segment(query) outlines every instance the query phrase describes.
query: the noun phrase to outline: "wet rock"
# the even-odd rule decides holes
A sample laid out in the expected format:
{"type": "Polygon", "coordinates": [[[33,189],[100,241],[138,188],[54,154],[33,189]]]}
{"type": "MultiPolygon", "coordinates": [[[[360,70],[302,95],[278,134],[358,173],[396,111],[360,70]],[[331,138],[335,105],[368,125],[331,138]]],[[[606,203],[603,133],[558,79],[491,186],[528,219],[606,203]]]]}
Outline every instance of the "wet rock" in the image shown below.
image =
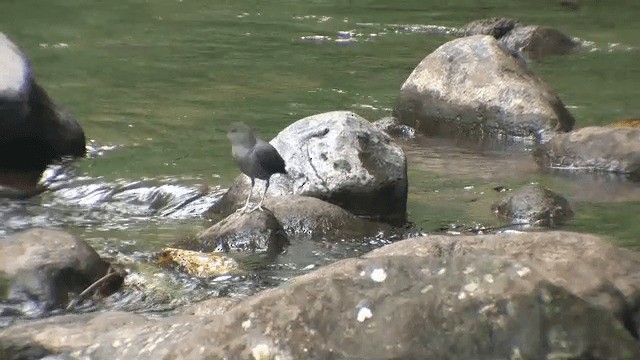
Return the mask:
{"type": "Polygon", "coordinates": [[[466,25],[461,31],[464,36],[481,35],[489,35],[501,41],[499,42],[513,53],[522,53],[528,58],[535,60],[539,60],[547,56],[556,55],[564,55],[572,52],[578,47],[578,43],[558,30],[549,27],[534,25],[523,25],[515,20],[506,18],[488,18],[474,21],[466,25]]]}
{"type": "Polygon", "coordinates": [[[633,128],[603,127],[585,127],[566,134],[558,134],[553,137],[536,151],[538,163],[543,166],[570,170],[597,171],[625,174],[634,179],[640,179],[640,129],[633,128]]]}
{"type": "Polygon", "coordinates": [[[257,210],[250,213],[243,213],[237,212],[232,214],[215,224],[198,235],[198,239],[200,246],[198,250],[208,252],[216,251],[219,252],[240,251],[245,252],[264,252],[275,255],[281,253],[288,244],[286,233],[278,220],[270,210],[266,209],[262,211],[257,210]]]}
{"type": "MultiPolygon", "coordinates": [[[[10,280],[10,289],[6,302],[13,304],[20,304],[21,311],[32,315],[58,308],[65,307],[72,299],[69,295],[78,295],[96,281],[106,275],[111,265],[101,259],[97,253],[86,243],[67,233],[55,230],[33,229],[15,235],[0,242],[0,275],[10,280]]],[[[107,291],[113,292],[114,288],[107,291]]],[[[105,296],[110,294],[100,294],[105,296]]]]}
{"type": "Polygon", "coordinates": [[[549,56],[564,55],[572,53],[577,49],[579,44],[563,33],[550,27],[533,25],[527,26],[517,26],[511,31],[499,40],[499,41],[509,49],[523,54],[528,58],[534,60],[540,60],[549,56]]]}
{"type": "MultiPolygon", "coordinates": [[[[41,173],[47,165],[66,157],[80,157],[85,155],[85,135],[80,125],[67,114],[50,99],[45,91],[34,79],[31,64],[23,52],[10,40],[0,32],[0,168],[1,172],[34,173],[41,173]]],[[[36,187],[35,183],[23,184],[18,187],[36,187]]]]}
{"type": "Polygon", "coordinates": [[[550,87],[528,70],[525,63],[512,55],[492,37],[477,35],[454,40],[446,43],[424,58],[404,83],[394,114],[401,122],[428,134],[465,134],[473,138],[489,134],[501,134],[520,137],[537,136],[542,132],[563,132],[571,130],[574,124],[574,119],[550,87]]]}
{"type": "Polygon", "coordinates": [[[232,258],[220,253],[206,253],[181,249],[171,248],[163,248],[157,262],[161,265],[169,265],[174,264],[192,276],[197,277],[208,277],[239,272],[240,265],[232,258]]]}
{"type": "Polygon", "coordinates": [[[558,231],[552,232],[529,232],[517,234],[504,234],[480,236],[432,236],[420,237],[394,243],[368,253],[366,256],[405,256],[410,255],[448,258],[468,254],[479,256],[488,253],[498,256],[506,256],[511,259],[531,262],[534,267],[545,274],[548,280],[557,286],[564,288],[583,299],[612,313],[629,332],[636,337],[640,317],[640,252],[617,247],[595,235],[558,231]]]}
{"type": "Polygon", "coordinates": [[[374,235],[381,231],[388,232],[393,231],[392,227],[384,223],[377,223],[354,215],[338,206],[313,197],[292,195],[272,197],[265,200],[265,206],[272,212],[289,236],[294,236],[298,239],[302,238],[317,239],[323,238],[340,239],[349,239],[370,236],[374,235]]]}
{"type": "Polygon", "coordinates": [[[503,198],[492,205],[492,210],[502,217],[509,219],[512,224],[528,224],[542,226],[552,226],[562,224],[573,217],[573,212],[568,202],[565,198],[546,188],[538,184],[532,184],[526,186],[503,198]]]}
{"type": "MultiPolygon", "coordinates": [[[[407,178],[406,160],[402,149],[385,133],[377,129],[366,120],[351,112],[343,111],[335,111],[307,117],[298,121],[284,129],[271,143],[284,158],[289,176],[276,175],[272,177],[267,196],[295,195],[315,197],[337,205],[354,214],[396,224],[404,224],[406,220],[407,178]]],[[[209,213],[227,215],[242,205],[248,193],[250,180],[241,174],[220,201],[211,208],[209,213]]],[[[260,194],[264,189],[264,183],[257,180],[254,194],[260,194]]]]}
{"type": "Polygon", "coordinates": [[[640,119],[624,119],[615,122],[608,125],[606,125],[610,127],[623,128],[640,128],[640,119]]]}
{"type": "MultiPolygon", "coordinates": [[[[297,359],[352,358],[454,358],[458,359],[569,358],[640,358],[640,345],[606,307],[589,303],[568,289],[584,290],[606,278],[617,284],[637,285],[638,254],[618,249],[589,235],[556,232],[534,234],[460,237],[438,236],[401,241],[375,251],[360,259],[346,259],[291,280],[281,287],[264,291],[237,303],[207,304],[219,310],[199,316],[184,314],[154,320],[116,312],[63,316],[11,327],[0,332],[0,351],[11,349],[39,349],[51,354],[65,354],[96,359],[131,358],[143,359],[222,358],[289,358],[297,359]]],[[[623,295],[628,290],[617,286],[623,295]]]]}
{"type": "Polygon", "coordinates": [[[461,33],[465,36],[482,35],[490,35],[496,39],[500,39],[516,27],[519,23],[518,21],[506,18],[490,18],[486,19],[481,19],[470,22],[461,29],[461,33]]]}
{"type": "Polygon", "coordinates": [[[385,117],[372,123],[374,127],[380,130],[385,132],[391,136],[398,138],[411,139],[415,137],[415,129],[412,128],[406,125],[401,124],[396,118],[392,117],[385,117]]]}

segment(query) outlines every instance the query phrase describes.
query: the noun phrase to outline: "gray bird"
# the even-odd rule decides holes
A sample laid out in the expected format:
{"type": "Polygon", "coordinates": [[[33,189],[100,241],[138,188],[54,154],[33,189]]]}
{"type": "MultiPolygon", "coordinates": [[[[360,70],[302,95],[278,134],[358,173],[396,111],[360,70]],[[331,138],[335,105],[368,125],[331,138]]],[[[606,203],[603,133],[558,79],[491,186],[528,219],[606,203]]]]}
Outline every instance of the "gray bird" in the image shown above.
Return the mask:
{"type": "Polygon", "coordinates": [[[232,123],[227,133],[227,137],[230,141],[232,145],[232,156],[240,168],[241,172],[251,178],[251,188],[245,204],[239,211],[243,212],[247,211],[255,182],[255,178],[261,179],[266,181],[265,189],[259,204],[254,208],[249,210],[249,212],[256,210],[256,209],[263,210],[262,205],[268,188],[270,183],[270,177],[274,174],[278,173],[287,174],[284,160],[275,148],[270,144],[256,137],[253,129],[242,123],[232,123]]]}

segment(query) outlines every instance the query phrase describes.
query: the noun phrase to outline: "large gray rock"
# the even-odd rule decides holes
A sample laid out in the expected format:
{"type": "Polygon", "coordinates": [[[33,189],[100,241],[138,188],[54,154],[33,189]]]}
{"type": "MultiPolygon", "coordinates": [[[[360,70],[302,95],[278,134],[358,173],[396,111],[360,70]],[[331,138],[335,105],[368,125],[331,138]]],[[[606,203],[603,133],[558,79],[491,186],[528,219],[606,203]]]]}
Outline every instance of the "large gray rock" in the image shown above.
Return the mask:
{"type": "Polygon", "coordinates": [[[573,170],[610,172],[615,173],[625,174],[635,179],[640,179],[640,129],[608,127],[593,127],[580,128],[567,134],[557,134],[537,151],[538,159],[543,166],[573,170]]]}
{"type": "Polygon", "coordinates": [[[402,85],[401,92],[394,114],[401,122],[429,134],[454,134],[482,135],[486,133],[520,136],[538,136],[542,132],[562,132],[572,130],[574,119],[550,87],[531,72],[523,61],[513,56],[491,36],[478,35],[453,40],[446,43],[424,58],[402,85]]]}
{"type": "Polygon", "coordinates": [[[336,358],[457,359],[581,359],[588,358],[625,359],[640,358],[640,344],[613,314],[600,289],[607,284],[620,293],[624,301],[632,297],[639,285],[640,253],[615,248],[594,236],[563,232],[464,237],[432,236],[401,241],[374,251],[359,259],[346,259],[294,279],[278,288],[265,291],[238,302],[223,300],[204,303],[212,310],[191,307],[180,315],[151,319],[125,313],[113,312],[64,316],[13,326],[0,332],[0,357],[14,359],[23,354],[65,354],[77,358],[106,359],[121,358],[154,359],[252,358],[257,359],[332,359],[336,358]]]}
{"type": "Polygon", "coordinates": [[[54,230],[34,229],[19,233],[9,238],[0,240],[0,278],[6,278],[9,282],[9,291],[5,298],[0,300],[21,305],[18,309],[32,316],[50,310],[67,306],[71,299],[70,295],[77,295],[106,274],[110,266],[107,262],[102,260],[98,254],[85,242],[67,233],[54,230]]]}
{"type": "MultiPolygon", "coordinates": [[[[278,175],[273,176],[266,196],[297,195],[315,197],[337,205],[356,215],[398,224],[406,223],[407,179],[406,159],[402,150],[387,134],[377,129],[366,120],[352,112],[342,111],[334,111],[304,118],[292,124],[279,133],[271,142],[285,160],[288,176],[278,175]]],[[[242,205],[248,194],[250,182],[247,176],[240,175],[221,200],[210,209],[210,213],[227,215],[242,205]]],[[[264,190],[263,181],[257,181],[254,191],[257,195],[264,190]]]]}
{"type": "Polygon", "coordinates": [[[522,53],[528,58],[535,60],[539,60],[547,56],[568,54],[575,50],[579,44],[568,36],[555,29],[543,26],[533,25],[523,25],[514,20],[506,18],[488,18],[474,21],[466,25],[461,31],[465,36],[480,35],[490,35],[499,40],[501,44],[514,53],[522,53]]]}
{"type": "Polygon", "coordinates": [[[619,248],[594,235],[557,231],[552,232],[537,232],[480,236],[434,236],[420,237],[394,243],[371,252],[366,256],[400,256],[411,255],[448,258],[468,254],[482,254],[486,252],[498,256],[506,256],[511,259],[532,262],[533,266],[544,274],[553,284],[564,288],[584,299],[613,313],[632,335],[637,338],[640,324],[640,252],[619,248]]]}
{"type": "Polygon", "coordinates": [[[48,165],[66,156],[79,157],[85,155],[85,135],[79,124],[53,103],[44,90],[35,80],[30,62],[22,51],[10,40],[0,32],[0,167],[2,171],[40,172],[48,165]]]}
{"type": "Polygon", "coordinates": [[[573,217],[573,212],[568,202],[565,198],[546,188],[538,184],[531,184],[519,189],[513,193],[506,196],[492,205],[492,209],[500,216],[510,220],[512,224],[526,224],[544,226],[553,226],[561,224],[573,217]]]}

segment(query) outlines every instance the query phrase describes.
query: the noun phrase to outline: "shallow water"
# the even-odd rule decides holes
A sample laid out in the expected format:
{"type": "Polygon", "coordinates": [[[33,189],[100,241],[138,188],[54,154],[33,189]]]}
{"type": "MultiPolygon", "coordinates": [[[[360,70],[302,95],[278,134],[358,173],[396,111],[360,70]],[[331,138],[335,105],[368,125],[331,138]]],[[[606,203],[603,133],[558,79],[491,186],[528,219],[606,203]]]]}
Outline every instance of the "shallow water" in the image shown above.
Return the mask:
{"type": "MultiPolygon", "coordinates": [[[[91,2],[76,0],[53,0],[44,5],[37,0],[4,1],[0,15],[3,30],[30,55],[38,79],[56,101],[66,106],[77,117],[91,142],[92,156],[62,171],[53,168],[48,177],[52,191],[25,201],[0,200],[0,236],[35,226],[63,228],[90,242],[100,253],[130,265],[137,273],[156,280],[166,301],[140,301],[140,292],[130,291],[110,300],[110,307],[140,310],[161,310],[209,296],[246,294],[276,284],[289,277],[337,259],[360,254],[389,240],[372,238],[357,244],[333,239],[315,243],[295,242],[285,254],[272,263],[255,260],[256,271],[249,275],[202,281],[151,266],[153,252],[210,225],[199,214],[227,188],[239,171],[233,166],[224,130],[229,121],[243,121],[255,127],[265,138],[271,138],[287,125],[303,117],[327,111],[349,109],[372,121],[389,115],[403,81],[423,57],[451,38],[447,34],[469,21],[483,17],[510,16],[523,22],[553,26],[584,41],[584,52],[530,64],[531,68],[554,87],[581,126],[640,116],[637,88],[640,77],[640,23],[636,21],[640,2],[582,2],[579,11],[566,10],[554,2],[524,1],[404,1],[400,4],[387,1],[241,1],[166,0],[91,2]]],[[[504,226],[488,209],[502,194],[494,191],[495,186],[515,187],[537,181],[568,197],[578,215],[565,229],[605,234],[628,247],[640,247],[640,185],[615,177],[538,172],[526,144],[504,148],[448,140],[419,138],[400,142],[409,159],[409,219],[426,232],[504,226]]]]}

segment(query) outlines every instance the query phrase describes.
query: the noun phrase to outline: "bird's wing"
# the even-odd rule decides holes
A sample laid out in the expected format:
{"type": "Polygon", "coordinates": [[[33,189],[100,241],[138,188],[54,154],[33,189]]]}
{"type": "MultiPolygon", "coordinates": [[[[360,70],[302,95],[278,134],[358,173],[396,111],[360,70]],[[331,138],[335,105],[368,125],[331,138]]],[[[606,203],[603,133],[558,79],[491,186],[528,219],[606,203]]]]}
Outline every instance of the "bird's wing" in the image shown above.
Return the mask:
{"type": "Polygon", "coordinates": [[[270,144],[262,140],[258,140],[253,150],[253,154],[258,161],[261,167],[268,171],[270,173],[286,173],[285,167],[285,163],[283,159],[276,149],[270,144]]]}

